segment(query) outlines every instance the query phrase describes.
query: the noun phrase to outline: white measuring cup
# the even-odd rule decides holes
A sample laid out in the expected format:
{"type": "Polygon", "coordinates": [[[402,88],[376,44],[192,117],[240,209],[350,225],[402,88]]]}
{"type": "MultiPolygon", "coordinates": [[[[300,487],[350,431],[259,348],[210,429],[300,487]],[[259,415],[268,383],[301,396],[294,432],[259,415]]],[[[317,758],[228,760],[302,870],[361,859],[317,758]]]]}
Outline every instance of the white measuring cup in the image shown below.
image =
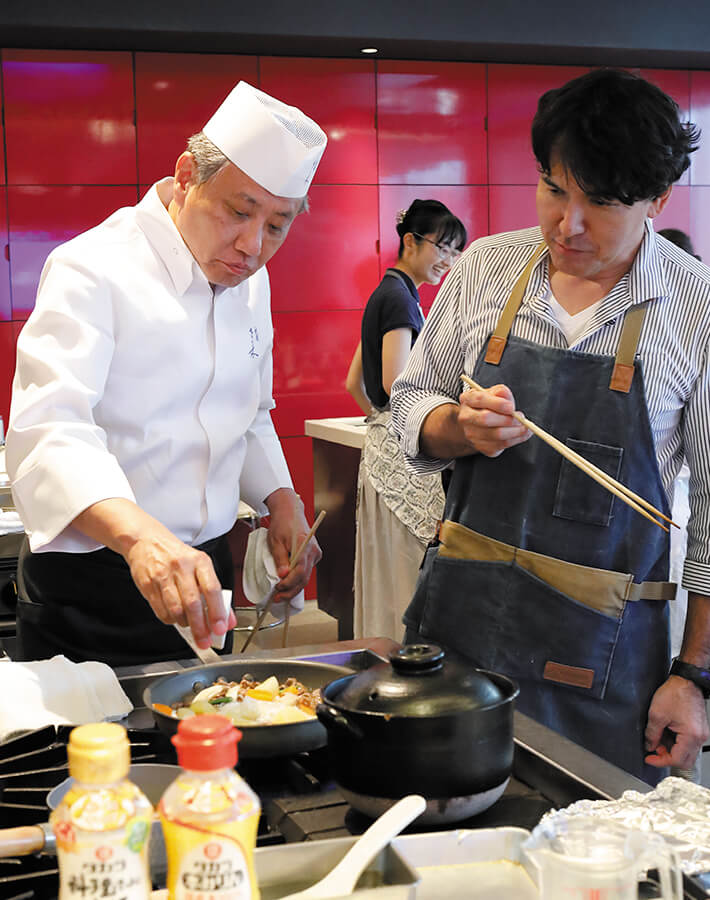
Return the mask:
{"type": "Polygon", "coordinates": [[[537,826],[522,847],[538,869],[541,900],[556,900],[563,897],[567,900],[638,900],[638,885],[649,869],[658,871],[662,900],[682,900],[682,876],[677,856],[660,835],[629,829],[615,822],[593,817],[574,816],[568,817],[554,816],[537,826]]]}

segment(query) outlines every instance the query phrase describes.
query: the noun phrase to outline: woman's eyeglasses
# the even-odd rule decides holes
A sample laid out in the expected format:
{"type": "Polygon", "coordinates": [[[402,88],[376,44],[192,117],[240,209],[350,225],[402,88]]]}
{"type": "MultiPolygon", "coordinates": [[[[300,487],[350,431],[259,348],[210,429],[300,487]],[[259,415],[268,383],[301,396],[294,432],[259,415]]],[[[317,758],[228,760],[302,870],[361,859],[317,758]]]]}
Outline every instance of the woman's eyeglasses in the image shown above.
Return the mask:
{"type": "Polygon", "coordinates": [[[453,262],[461,256],[461,251],[458,250],[448,245],[438,243],[416,232],[411,233],[418,239],[426,241],[431,244],[436,248],[441,259],[448,259],[453,262]]]}

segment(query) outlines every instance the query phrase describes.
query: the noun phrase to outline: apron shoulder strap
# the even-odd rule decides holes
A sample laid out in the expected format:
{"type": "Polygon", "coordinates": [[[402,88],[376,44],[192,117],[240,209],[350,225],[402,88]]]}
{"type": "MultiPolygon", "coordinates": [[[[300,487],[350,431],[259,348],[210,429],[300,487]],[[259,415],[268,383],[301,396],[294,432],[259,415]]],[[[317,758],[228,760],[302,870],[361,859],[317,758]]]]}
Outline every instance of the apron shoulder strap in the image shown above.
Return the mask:
{"type": "Polygon", "coordinates": [[[495,365],[499,364],[504,351],[513,321],[521,304],[526,287],[533,269],[535,265],[547,246],[544,241],[539,244],[514,286],[499,319],[495,329],[489,340],[485,357],[485,362],[495,365]]]}
{"type": "MultiPolygon", "coordinates": [[[[615,391],[629,393],[635,369],[634,362],[642,328],[649,301],[633,306],[626,312],[609,388],[615,391]]],[[[520,307],[533,268],[546,248],[546,244],[542,242],[536,249],[515,284],[500,316],[495,329],[488,342],[484,359],[486,363],[496,365],[500,363],[514,319],[520,307]]]]}
{"type": "Polygon", "coordinates": [[[631,387],[634,373],[634,362],[644,319],[648,308],[649,300],[628,309],[625,315],[622,331],[617,349],[616,357],[609,388],[614,391],[628,393],[631,387]]]}
{"type": "Polygon", "coordinates": [[[386,270],[385,274],[393,277],[407,287],[407,283],[400,273],[395,269],[390,267],[386,270]]]}

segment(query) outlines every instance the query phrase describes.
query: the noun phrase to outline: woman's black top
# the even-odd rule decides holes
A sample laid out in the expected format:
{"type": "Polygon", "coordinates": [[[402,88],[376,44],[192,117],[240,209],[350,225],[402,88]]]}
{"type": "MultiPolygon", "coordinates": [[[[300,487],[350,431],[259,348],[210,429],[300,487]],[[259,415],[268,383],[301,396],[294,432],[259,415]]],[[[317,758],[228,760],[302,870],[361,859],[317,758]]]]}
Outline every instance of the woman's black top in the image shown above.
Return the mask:
{"type": "Polygon", "coordinates": [[[370,297],[363,314],[361,333],[362,361],[364,382],[367,395],[374,407],[384,409],[389,403],[389,396],[383,387],[382,378],[382,353],[383,337],[387,332],[400,328],[410,328],[412,332],[412,345],[421,330],[424,320],[420,305],[418,292],[412,280],[402,271],[389,268],[386,272],[381,282],[370,297]]]}

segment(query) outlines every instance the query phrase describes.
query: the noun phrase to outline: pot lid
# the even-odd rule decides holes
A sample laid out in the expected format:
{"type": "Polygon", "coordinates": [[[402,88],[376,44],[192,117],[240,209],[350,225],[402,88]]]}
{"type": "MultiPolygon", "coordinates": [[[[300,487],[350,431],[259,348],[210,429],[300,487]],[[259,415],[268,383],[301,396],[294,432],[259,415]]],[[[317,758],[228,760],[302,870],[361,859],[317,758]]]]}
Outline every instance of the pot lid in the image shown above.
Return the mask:
{"type": "Polygon", "coordinates": [[[342,681],[347,682],[336,696],[325,695],[344,710],[422,717],[441,716],[491,707],[502,701],[507,694],[483,671],[447,658],[439,646],[432,644],[411,644],[389,654],[389,663],[378,664],[342,681]]]}

